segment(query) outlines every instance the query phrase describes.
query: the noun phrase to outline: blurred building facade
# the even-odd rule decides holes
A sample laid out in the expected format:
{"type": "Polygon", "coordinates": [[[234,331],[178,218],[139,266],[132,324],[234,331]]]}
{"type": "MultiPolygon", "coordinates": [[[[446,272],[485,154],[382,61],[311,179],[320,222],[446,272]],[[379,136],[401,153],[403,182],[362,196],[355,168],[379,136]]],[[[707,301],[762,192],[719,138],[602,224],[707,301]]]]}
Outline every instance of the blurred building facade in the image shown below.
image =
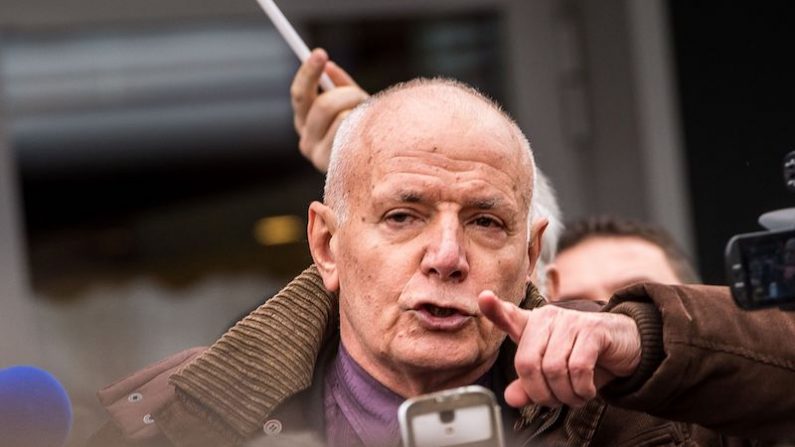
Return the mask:
{"type": "MultiPolygon", "coordinates": [[[[5,291],[0,318],[0,366],[34,361],[63,379],[75,402],[76,424],[72,444],[77,445],[103,418],[92,392],[123,374],[177,350],[211,342],[242,314],[259,303],[311,261],[302,235],[263,246],[263,217],[302,227],[307,203],[320,198],[323,181],[297,154],[287,91],[297,62],[253,1],[193,2],[185,0],[95,1],[24,0],[0,3],[0,86],[3,90],[0,127],[0,276],[5,291]]],[[[371,92],[412,76],[450,75],[474,84],[503,103],[532,141],[537,161],[557,187],[564,213],[569,217],[608,212],[651,220],[668,228],[684,247],[695,247],[670,33],[668,2],[661,0],[403,0],[292,0],[279,3],[311,46],[323,46],[371,92]]]]}

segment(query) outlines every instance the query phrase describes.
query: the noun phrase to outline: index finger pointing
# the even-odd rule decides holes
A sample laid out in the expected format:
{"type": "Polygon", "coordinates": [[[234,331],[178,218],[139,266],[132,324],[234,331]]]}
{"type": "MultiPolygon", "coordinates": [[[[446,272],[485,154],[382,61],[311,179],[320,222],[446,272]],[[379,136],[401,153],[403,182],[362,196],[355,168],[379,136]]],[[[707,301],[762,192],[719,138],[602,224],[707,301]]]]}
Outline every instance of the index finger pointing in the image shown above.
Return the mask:
{"type": "Polygon", "coordinates": [[[527,311],[523,310],[511,303],[500,300],[491,290],[487,290],[480,293],[478,300],[479,307],[484,316],[494,323],[497,327],[506,332],[514,342],[518,343],[520,339],[528,320],[527,311]]]}

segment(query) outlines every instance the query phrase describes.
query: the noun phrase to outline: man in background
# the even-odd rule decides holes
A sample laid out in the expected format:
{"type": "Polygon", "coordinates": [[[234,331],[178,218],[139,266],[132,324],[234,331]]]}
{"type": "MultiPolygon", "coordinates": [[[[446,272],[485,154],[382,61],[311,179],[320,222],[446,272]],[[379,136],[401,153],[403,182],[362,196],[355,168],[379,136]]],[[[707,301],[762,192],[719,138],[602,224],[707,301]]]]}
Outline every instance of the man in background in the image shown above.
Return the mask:
{"type": "Polygon", "coordinates": [[[605,304],[618,289],[640,282],[654,282],[666,284],[694,284],[700,281],[689,259],[665,230],[655,225],[637,220],[612,216],[595,216],[579,220],[567,225],[560,238],[558,253],[546,272],[547,297],[550,302],[577,300],[589,300],[605,304]]]}

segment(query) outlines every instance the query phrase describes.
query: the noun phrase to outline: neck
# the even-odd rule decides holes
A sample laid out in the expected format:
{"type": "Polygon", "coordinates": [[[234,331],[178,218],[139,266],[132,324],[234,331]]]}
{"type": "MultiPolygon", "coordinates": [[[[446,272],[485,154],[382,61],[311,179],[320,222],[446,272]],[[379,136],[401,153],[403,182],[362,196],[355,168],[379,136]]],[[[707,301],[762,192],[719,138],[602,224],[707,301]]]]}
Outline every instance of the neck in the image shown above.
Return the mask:
{"type": "Polygon", "coordinates": [[[355,343],[346,343],[345,337],[342,337],[342,344],[350,356],[363,370],[388,389],[404,398],[410,398],[429,393],[473,384],[486,374],[496,361],[497,353],[481,363],[465,365],[457,368],[440,370],[432,365],[408,365],[396,362],[389,359],[368,355],[355,343]]]}

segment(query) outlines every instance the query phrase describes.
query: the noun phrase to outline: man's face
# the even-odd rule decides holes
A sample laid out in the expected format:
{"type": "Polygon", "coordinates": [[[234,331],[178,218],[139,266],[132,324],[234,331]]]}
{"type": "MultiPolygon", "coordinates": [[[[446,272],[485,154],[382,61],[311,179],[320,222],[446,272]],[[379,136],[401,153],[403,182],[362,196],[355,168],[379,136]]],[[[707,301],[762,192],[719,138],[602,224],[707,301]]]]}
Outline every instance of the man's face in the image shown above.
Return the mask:
{"type": "Polygon", "coordinates": [[[478,312],[477,295],[488,288],[502,298],[517,303],[522,299],[531,268],[526,223],[531,181],[521,147],[502,117],[474,99],[464,98],[472,110],[438,101],[411,101],[422,91],[409,92],[399,98],[387,98],[361,127],[360,148],[357,152],[355,173],[348,183],[348,216],[331,239],[339,281],[341,338],[345,347],[359,363],[378,378],[378,371],[385,368],[392,374],[414,374],[418,372],[470,371],[493,360],[505,335],[478,312]]]}
{"type": "Polygon", "coordinates": [[[607,302],[614,292],[621,288],[637,282],[656,282],[668,284],[677,284],[681,283],[660,247],[652,243],[637,237],[613,237],[593,236],[559,253],[548,270],[549,301],[565,301],[577,299],[585,299],[600,302],[607,302]]]}

